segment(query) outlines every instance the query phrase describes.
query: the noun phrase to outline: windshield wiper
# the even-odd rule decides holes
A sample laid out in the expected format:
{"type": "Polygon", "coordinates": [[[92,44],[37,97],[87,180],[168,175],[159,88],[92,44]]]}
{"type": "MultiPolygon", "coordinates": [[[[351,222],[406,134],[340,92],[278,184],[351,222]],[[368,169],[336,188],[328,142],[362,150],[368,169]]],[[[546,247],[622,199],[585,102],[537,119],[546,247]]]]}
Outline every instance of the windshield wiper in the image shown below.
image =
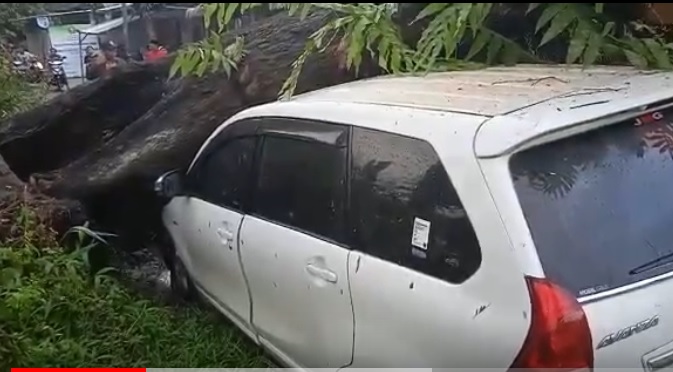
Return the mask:
{"type": "Polygon", "coordinates": [[[673,252],[666,254],[646,263],[635,268],[629,271],[629,275],[635,275],[663,266],[673,263],[673,252]]]}

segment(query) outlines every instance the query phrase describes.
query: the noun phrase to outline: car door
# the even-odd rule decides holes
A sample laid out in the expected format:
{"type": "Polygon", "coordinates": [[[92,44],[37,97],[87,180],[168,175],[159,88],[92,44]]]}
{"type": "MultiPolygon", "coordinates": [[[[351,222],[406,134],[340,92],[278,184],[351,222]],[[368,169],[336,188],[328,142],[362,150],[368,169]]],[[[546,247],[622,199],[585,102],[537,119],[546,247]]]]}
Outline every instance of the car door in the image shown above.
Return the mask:
{"type": "Polygon", "coordinates": [[[260,133],[262,137],[250,214],[245,217],[241,230],[241,255],[252,298],[252,321],[258,333],[260,342],[287,364],[304,368],[319,367],[335,370],[352,362],[353,318],[347,274],[349,251],[345,232],[347,189],[346,184],[348,127],[343,126],[286,119],[272,119],[260,133]]]}
{"type": "Polygon", "coordinates": [[[186,177],[187,196],[171,203],[172,214],[180,216],[179,227],[182,237],[182,247],[178,247],[179,253],[199,290],[228,316],[251,335],[253,331],[249,328],[250,318],[250,300],[239,258],[239,232],[252,174],[252,168],[257,138],[251,135],[245,136],[230,136],[231,130],[225,131],[209,143],[199,155],[186,177]]]}
{"type": "MultiPolygon", "coordinates": [[[[500,274],[507,261],[486,265],[482,262],[482,250],[469,216],[438,154],[430,143],[422,139],[364,128],[353,128],[352,135],[351,208],[354,237],[349,273],[355,320],[353,368],[370,367],[423,368],[457,367],[507,367],[518,350],[516,342],[524,338],[527,323],[525,309],[518,300],[527,293],[511,285],[510,281],[522,282],[520,276],[489,276],[492,270],[500,274]],[[504,335],[502,340],[494,339],[494,335],[504,335]]],[[[479,177],[478,167],[466,157],[455,160],[461,175],[472,172],[479,177]]],[[[495,240],[507,238],[493,223],[488,230],[495,240]]],[[[463,178],[457,178],[475,194],[481,186],[463,178]]],[[[494,211],[489,216],[481,215],[483,224],[485,218],[499,219],[494,211]]],[[[475,199],[488,201],[488,192],[475,199]]],[[[471,142],[465,141],[463,145],[470,152],[471,142]]]]}

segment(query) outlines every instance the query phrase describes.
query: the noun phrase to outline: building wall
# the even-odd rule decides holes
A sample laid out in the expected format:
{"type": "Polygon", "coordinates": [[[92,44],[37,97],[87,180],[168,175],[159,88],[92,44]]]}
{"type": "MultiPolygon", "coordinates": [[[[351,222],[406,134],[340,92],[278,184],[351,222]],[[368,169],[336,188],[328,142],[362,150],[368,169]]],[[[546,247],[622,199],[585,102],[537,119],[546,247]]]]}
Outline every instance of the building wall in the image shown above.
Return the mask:
{"type": "Polygon", "coordinates": [[[177,50],[183,43],[181,30],[185,27],[185,20],[174,17],[156,17],[158,18],[153,18],[154,26],[156,33],[157,40],[170,50],[177,50]]]}
{"type": "Polygon", "coordinates": [[[29,19],[25,25],[24,30],[26,37],[26,47],[28,51],[35,55],[44,62],[51,46],[49,35],[49,31],[37,27],[35,19],[29,19]]]}
{"type": "MultiPolygon", "coordinates": [[[[155,13],[152,17],[154,33],[157,39],[171,51],[177,50],[182,44],[200,40],[203,36],[203,23],[201,18],[195,19],[186,19],[184,11],[169,10],[155,13]]],[[[150,39],[150,33],[147,28],[147,22],[143,19],[137,19],[129,22],[129,44],[126,49],[133,58],[144,50],[150,39]]],[[[27,45],[29,51],[45,59],[52,42],[48,31],[41,30],[29,21],[26,25],[27,45]]],[[[111,40],[121,45],[124,41],[123,27],[119,27],[100,35],[89,35],[84,38],[83,49],[88,45],[93,45],[97,48],[99,43],[111,40]]],[[[55,46],[59,51],[67,53],[70,59],[69,63],[75,63],[75,51],[70,49],[78,49],[70,38],[60,35],[55,46]]],[[[70,72],[76,76],[81,74],[80,68],[75,71],[75,66],[73,65],[70,72]]],[[[70,27],[64,22],[57,22],[61,28],[70,27]]]]}
{"type": "MultiPolygon", "coordinates": [[[[83,66],[83,60],[87,46],[98,48],[98,39],[94,36],[89,36],[82,39],[81,46],[79,42],[79,34],[70,32],[73,25],[50,26],[50,35],[51,43],[58,51],[60,55],[66,57],[63,66],[68,77],[80,77],[84,75],[83,66]]],[[[86,26],[85,24],[81,24],[80,27],[86,26]]]]}
{"type": "MultiPolygon", "coordinates": [[[[129,22],[128,28],[129,34],[129,45],[127,47],[128,52],[132,55],[145,46],[149,42],[143,20],[138,19],[133,21],[129,22]]],[[[103,42],[111,40],[118,44],[123,44],[124,40],[123,27],[118,27],[118,28],[111,30],[100,36],[100,41],[103,42]]]]}
{"type": "MultiPolygon", "coordinates": [[[[183,44],[182,29],[186,27],[186,20],[171,14],[169,15],[157,15],[152,17],[153,26],[156,39],[171,51],[177,50],[183,44]]],[[[145,19],[138,19],[129,23],[129,45],[127,49],[132,56],[145,49],[150,40],[150,33],[147,23],[145,19]]],[[[105,34],[100,36],[101,42],[112,40],[119,45],[124,42],[123,27],[109,31],[105,34]]]]}

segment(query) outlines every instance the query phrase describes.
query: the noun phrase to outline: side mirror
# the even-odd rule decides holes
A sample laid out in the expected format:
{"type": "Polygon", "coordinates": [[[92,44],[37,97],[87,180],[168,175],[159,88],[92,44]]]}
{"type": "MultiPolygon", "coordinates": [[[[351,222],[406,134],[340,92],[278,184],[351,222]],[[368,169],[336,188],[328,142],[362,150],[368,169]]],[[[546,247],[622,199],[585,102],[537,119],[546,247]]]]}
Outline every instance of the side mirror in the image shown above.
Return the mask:
{"type": "Polygon", "coordinates": [[[170,199],[181,194],[183,191],[183,176],[181,172],[177,170],[172,170],[162,175],[155,181],[154,188],[155,193],[161,198],[170,199]]]}

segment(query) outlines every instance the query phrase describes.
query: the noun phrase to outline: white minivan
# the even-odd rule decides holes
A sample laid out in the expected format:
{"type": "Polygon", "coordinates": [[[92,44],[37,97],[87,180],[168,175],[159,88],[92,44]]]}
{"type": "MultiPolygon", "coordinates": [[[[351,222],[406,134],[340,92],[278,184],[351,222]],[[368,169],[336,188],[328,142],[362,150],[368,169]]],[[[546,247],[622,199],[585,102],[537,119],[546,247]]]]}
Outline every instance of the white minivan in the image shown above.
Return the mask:
{"type": "Polygon", "coordinates": [[[226,121],[207,140],[186,172],[171,171],[156,181],[156,192],[167,200],[162,217],[173,247],[171,263],[173,288],[183,296],[201,295],[232,320],[244,333],[287,366],[303,368],[413,367],[550,368],[633,368],[655,371],[673,368],[673,73],[639,71],[624,67],[519,66],[401,77],[387,76],[340,85],[245,110],[226,121]]]}

